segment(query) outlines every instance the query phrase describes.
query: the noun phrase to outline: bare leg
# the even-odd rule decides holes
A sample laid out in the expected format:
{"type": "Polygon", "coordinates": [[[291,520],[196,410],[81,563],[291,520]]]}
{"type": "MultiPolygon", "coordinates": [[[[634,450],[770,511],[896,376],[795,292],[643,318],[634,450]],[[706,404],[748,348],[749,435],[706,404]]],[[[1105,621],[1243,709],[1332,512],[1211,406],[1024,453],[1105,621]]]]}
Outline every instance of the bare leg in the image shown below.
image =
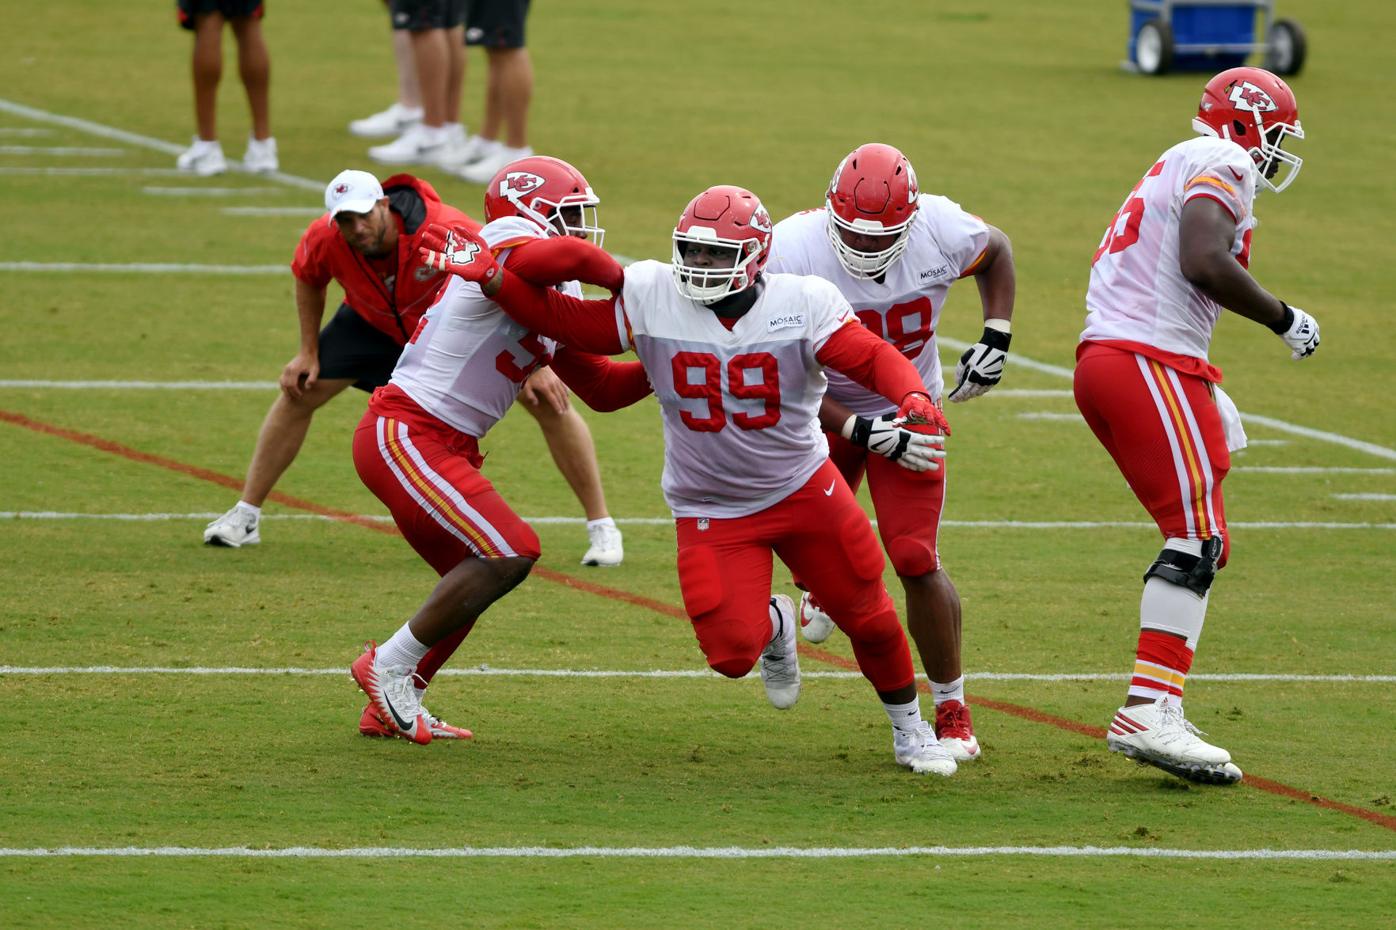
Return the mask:
{"type": "Polygon", "coordinates": [[[259,20],[251,17],[239,17],[230,21],[238,46],[239,73],[247,95],[252,121],[252,136],[258,140],[265,140],[271,136],[269,104],[270,58],[259,20]]]}
{"type": "Polygon", "coordinates": [[[321,379],[298,400],[291,399],[284,393],[279,394],[263,422],[245,481],[241,500],[260,507],[297,455],[307,434],[314,412],[335,396],[353,384],[353,379],[321,379]]]}
{"type": "Polygon", "coordinates": [[[411,34],[406,30],[392,30],[394,58],[396,63],[398,78],[398,102],[404,107],[411,109],[420,109],[422,105],[420,88],[418,83],[415,60],[413,56],[411,34]]]}
{"type": "Polygon", "coordinates": [[[529,54],[526,48],[488,50],[489,76],[486,100],[486,113],[481,135],[489,139],[499,139],[501,124],[505,132],[504,143],[511,148],[527,147],[527,118],[533,87],[533,71],[529,54]]]}
{"type": "Polygon", "coordinates": [[[588,520],[597,520],[608,516],[593,439],[585,421],[575,409],[570,407],[561,415],[547,403],[530,404],[521,393],[518,403],[536,419],[548,445],[553,460],[583,507],[588,520]]]}
{"type": "Polygon", "coordinates": [[[931,681],[951,682],[961,676],[961,606],[957,591],[945,570],[941,569],[925,575],[901,578],[906,595],[907,626],[921,659],[923,668],[931,681]]]}
{"type": "Polygon", "coordinates": [[[436,29],[410,32],[413,56],[415,62],[424,113],[423,126],[440,128],[447,120],[447,83],[449,75],[450,51],[447,47],[448,30],[436,29]]]}
{"type": "Polygon", "coordinates": [[[220,13],[209,13],[196,17],[192,62],[197,134],[200,139],[211,141],[216,139],[216,103],[218,85],[221,79],[222,62],[221,45],[224,20],[220,13]]]}
{"type": "Polygon", "coordinates": [[[460,122],[461,102],[466,66],[466,50],[464,44],[464,26],[446,30],[447,60],[445,83],[445,110],[444,121],[449,123],[460,122]]]}
{"type": "Polygon", "coordinates": [[[535,561],[524,557],[468,558],[444,575],[418,611],[408,622],[411,633],[423,645],[432,646],[473,623],[491,604],[519,584],[528,574],[535,561]]]}

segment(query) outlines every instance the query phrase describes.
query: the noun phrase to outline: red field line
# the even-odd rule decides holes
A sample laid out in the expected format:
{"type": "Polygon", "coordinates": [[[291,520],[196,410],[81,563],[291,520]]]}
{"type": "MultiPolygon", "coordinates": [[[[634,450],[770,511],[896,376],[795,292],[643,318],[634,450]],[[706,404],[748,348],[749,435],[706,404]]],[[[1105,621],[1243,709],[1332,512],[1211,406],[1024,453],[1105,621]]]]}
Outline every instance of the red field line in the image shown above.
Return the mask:
{"type": "MultiPolygon", "coordinates": [[[[131,460],[155,466],[238,490],[243,487],[240,480],[217,472],[137,450],[97,436],[38,421],[11,411],[0,410],[0,420],[41,433],[61,438],[131,460]]],[[[1296,788],[1248,773],[1241,784],[1269,793],[1353,816],[1396,832],[1396,816],[1330,800],[1296,788]]],[[[687,618],[682,609],[664,602],[586,581],[540,566],[535,566],[532,575],[607,599],[620,601],[678,618],[687,618]]],[[[969,695],[970,703],[1033,722],[1098,739],[1104,738],[1105,729],[1045,713],[1032,707],[969,695]]],[[[392,535],[397,535],[396,527],[274,491],[269,499],[288,506],[392,535]]],[[[847,670],[858,670],[855,661],[802,643],[799,650],[805,656],[847,670]]],[[[929,686],[919,682],[921,692],[929,693],[929,686]]]]}

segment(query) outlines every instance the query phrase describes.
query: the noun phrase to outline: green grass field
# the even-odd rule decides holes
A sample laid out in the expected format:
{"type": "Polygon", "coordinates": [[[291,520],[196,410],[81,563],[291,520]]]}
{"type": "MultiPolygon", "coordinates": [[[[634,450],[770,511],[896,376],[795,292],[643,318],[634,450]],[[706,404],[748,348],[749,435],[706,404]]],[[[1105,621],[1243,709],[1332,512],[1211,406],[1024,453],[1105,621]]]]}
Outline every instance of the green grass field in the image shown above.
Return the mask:
{"type": "MultiPolygon", "coordinates": [[[[1310,36],[1309,68],[1293,82],[1308,135],[1297,185],[1260,199],[1252,272],[1322,322],[1322,351],[1298,366],[1271,334],[1235,316],[1222,321],[1213,349],[1254,440],[1226,484],[1235,555],[1216,587],[1189,691],[1189,716],[1232,752],[1248,779],[1233,789],[1200,789],[1110,755],[1095,733],[1120,702],[1137,628],[1138,578],[1158,549],[1157,535],[1066,396],[1091,252],[1125,193],[1163,148],[1185,137],[1205,74],[1149,79],[1123,74],[1125,3],[851,4],[717,0],[700,9],[638,0],[539,0],[528,25],[537,76],[531,142],[582,167],[602,198],[607,247],[626,257],[667,257],[671,224],[688,197],[715,182],[751,187],[778,217],[818,203],[837,159],[870,138],[901,146],[927,190],[946,194],[1009,233],[1020,273],[1013,359],[998,390],[951,411],[954,478],[941,550],[965,602],[965,665],[985,757],[948,780],[915,777],[893,764],[883,716],[840,637],[804,652],[805,693],[790,713],[771,711],[757,681],[709,677],[680,606],[653,403],[589,419],[627,554],[618,570],[582,569],[580,513],[529,418],[513,413],[485,439],[486,473],[521,514],[540,519],[541,570],[489,613],[432,689],[432,709],[477,731],[471,744],[410,745],[358,737],[360,696],[344,671],[365,639],[389,635],[435,580],[397,535],[271,503],[260,548],[215,551],[199,545],[202,524],[237,498],[216,476],[241,480],[270,389],[59,387],[56,382],[272,382],[296,347],[290,274],[43,270],[42,263],[285,265],[309,216],[228,214],[227,207],[316,208],[323,182],[344,167],[372,167],[344,124],[390,103],[392,69],[385,17],[377,0],[272,2],[265,25],[273,56],[273,116],[285,177],[195,180],[162,174],[192,131],[187,39],[164,1],[52,0],[41,12],[0,0],[10,35],[0,66],[0,192],[9,222],[0,250],[0,456],[0,704],[0,927],[468,926],[473,927],[1121,927],[1151,921],[1248,927],[1390,927],[1396,894],[1394,554],[1396,550],[1396,351],[1387,320],[1396,198],[1388,175],[1396,136],[1391,4],[1281,0],[1310,36]]],[[[354,473],[348,442],[365,400],[355,393],[324,409],[280,491],[336,512],[383,514],[354,473]]],[[[225,150],[240,156],[248,122],[229,41],[219,116],[225,150]]],[[[947,360],[980,330],[974,289],[962,284],[942,319],[947,360]]],[[[478,215],[481,190],[423,168],[447,201],[478,215]]],[[[477,126],[485,64],[471,58],[464,121],[477,126]]]]}

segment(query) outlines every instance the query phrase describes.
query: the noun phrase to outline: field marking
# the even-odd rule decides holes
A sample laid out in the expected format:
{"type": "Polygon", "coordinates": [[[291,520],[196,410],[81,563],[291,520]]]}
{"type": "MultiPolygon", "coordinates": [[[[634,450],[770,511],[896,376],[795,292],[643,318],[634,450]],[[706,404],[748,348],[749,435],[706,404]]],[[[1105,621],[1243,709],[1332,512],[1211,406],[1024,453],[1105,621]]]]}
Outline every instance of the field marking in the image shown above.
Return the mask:
{"type": "Polygon", "coordinates": [[[226,215],[241,216],[317,216],[323,214],[327,211],[320,207],[253,207],[221,207],[220,212],[226,215]]]}
{"type": "Polygon", "coordinates": [[[239,846],[221,847],[159,846],[0,848],[0,858],[138,857],[292,859],[462,859],[582,858],[589,859],[823,859],[1022,856],[1041,858],[1130,858],[1228,860],[1379,861],[1396,860],[1396,850],[1324,849],[1190,849],[1146,847],[1048,846],[767,847],[614,847],[592,846],[562,847],[537,846],[393,847],[350,847],[344,848],[301,846],[273,848],[239,846]]]}
{"type": "Polygon", "coordinates": [[[1335,493],[1331,495],[1335,499],[1351,501],[1396,501],[1396,494],[1374,493],[1335,493]]]}
{"type": "Polygon", "coordinates": [[[110,157],[128,154],[128,150],[108,147],[39,146],[19,145],[0,145],[0,155],[42,155],[61,156],[110,157]]]}
{"type": "Polygon", "coordinates": [[[1018,419],[1033,421],[1071,421],[1079,423],[1084,423],[1082,416],[1078,413],[1033,411],[1029,412],[1021,412],[1014,415],[1018,419]]]}
{"type": "MultiPolygon", "coordinates": [[[[0,519],[33,520],[102,520],[140,522],[152,522],[186,520],[212,520],[223,514],[211,512],[172,513],[90,513],[47,511],[0,511],[0,519]]],[[[1156,525],[1148,521],[1093,521],[941,520],[942,527],[980,529],[1086,529],[1119,528],[1156,530],[1156,525]]],[[[1227,526],[1236,529],[1255,529],[1396,530],[1396,522],[1279,521],[1230,521],[1227,526]]],[[[304,514],[263,514],[261,520],[312,520],[343,522],[346,517],[339,515],[308,513],[304,514]]],[[[567,516],[525,516],[521,519],[537,525],[580,525],[586,522],[585,517],[567,516]]],[[[615,523],[623,525],[669,526],[673,524],[673,517],[615,517],[615,523]]],[[[352,522],[376,521],[390,523],[392,518],[379,514],[354,514],[352,522]]],[[[869,520],[873,527],[877,526],[877,520],[869,520]]]]}
{"type": "Polygon", "coordinates": [[[1001,398],[1005,397],[1022,398],[1074,398],[1074,391],[1062,389],[1030,389],[998,388],[988,392],[983,396],[1001,398]]]}
{"type": "Polygon", "coordinates": [[[1270,446],[1274,447],[1287,446],[1291,444],[1291,440],[1281,439],[1269,439],[1247,438],[1247,446],[1270,446]]]}
{"type": "Polygon", "coordinates": [[[40,272],[125,273],[244,275],[284,275],[290,273],[289,265],[229,265],[190,263],[86,263],[21,261],[17,262],[0,262],[0,271],[40,272]]]}
{"type": "Polygon", "coordinates": [[[1230,472],[1240,472],[1274,474],[1351,474],[1374,475],[1389,475],[1396,474],[1396,468],[1384,467],[1337,467],[1315,466],[1234,466],[1230,472]]]}
{"type": "Polygon", "coordinates": [[[276,192],[274,188],[258,187],[205,187],[173,186],[173,187],[151,185],[142,187],[142,193],[153,196],[204,197],[223,197],[267,194],[276,192]]]}
{"type": "Polygon", "coordinates": [[[0,127],[0,137],[20,137],[31,138],[52,135],[52,130],[42,128],[20,127],[0,127]]]}
{"type": "Polygon", "coordinates": [[[130,167],[65,167],[49,166],[37,167],[15,166],[0,167],[0,175],[61,176],[133,176],[174,177],[179,176],[188,177],[188,173],[174,168],[130,167]]]}
{"type": "MultiPolygon", "coordinates": [[[[326,668],[226,666],[222,667],[114,666],[20,666],[0,665],[0,675],[45,676],[65,675],[250,676],[319,676],[342,677],[348,674],[344,666],[326,668]]],[[[710,669],[666,669],[644,670],[608,669],[509,669],[481,665],[473,668],[442,668],[435,674],[439,677],[527,677],[593,679],[697,679],[728,680],[710,669]]],[[[1342,683],[1375,684],[1396,683],[1396,675],[1239,673],[1195,673],[1188,676],[1190,682],[1251,683],[1342,683]]],[[[967,672],[964,677],[971,681],[1039,682],[1124,682],[1130,680],[1131,673],[1057,673],[967,672]]],[[[801,676],[806,679],[856,680],[864,677],[859,671],[818,671],[804,670],[801,676]]],[[[925,675],[917,675],[918,681],[925,681],[925,675]]],[[[754,670],[746,678],[759,674],[754,670]]]]}
{"type": "MultiPolygon", "coordinates": [[[[280,388],[277,381],[131,381],[109,380],[67,380],[11,379],[0,381],[0,388],[52,389],[75,390],[231,390],[271,390],[280,388]]],[[[241,266],[246,267],[272,267],[268,266],[241,266]]]]}
{"type": "MultiPolygon", "coordinates": [[[[35,420],[20,413],[0,409],[0,420],[35,432],[60,438],[130,460],[159,467],[235,490],[241,490],[242,482],[236,478],[208,469],[131,448],[102,437],[35,420]]],[[[686,612],[677,605],[628,591],[599,584],[543,566],[535,566],[532,575],[545,581],[601,597],[609,601],[639,607],[667,617],[686,620],[686,612]]],[[[1396,833],[1396,816],[1333,800],[1251,773],[1242,783],[1247,787],[1294,801],[1345,814],[1396,833]]],[[[1098,740],[1105,737],[1104,728],[1044,712],[1035,707],[969,694],[968,702],[1015,717],[1098,740]]],[[[268,497],[273,501],[313,513],[332,516],[381,533],[397,536],[396,527],[361,519],[356,515],[275,491],[268,497]]],[[[856,671],[856,665],[850,659],[815,647],[801,647],[801,652],[812,660],[849,671],[856,671]]],[[[929,687],[918,683],[918,692],[929,693],[929,687]]]]}

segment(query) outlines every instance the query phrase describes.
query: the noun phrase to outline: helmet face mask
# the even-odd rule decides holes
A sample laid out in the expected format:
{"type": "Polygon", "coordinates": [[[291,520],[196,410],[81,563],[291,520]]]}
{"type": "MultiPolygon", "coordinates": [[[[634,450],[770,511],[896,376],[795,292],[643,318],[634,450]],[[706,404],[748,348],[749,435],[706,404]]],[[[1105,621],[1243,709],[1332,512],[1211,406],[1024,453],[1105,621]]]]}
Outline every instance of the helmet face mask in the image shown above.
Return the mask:
{"type": "Polygon", "coordinates": [[[753,193],[733,186],[712,187],[692,200],[681,215],[673,233],[672,270],[676,289],[684,297],[706,306],[754,286],[769,256],[772,224],[768,213],[753,193]]]}
{"type": "Polygon", "coordinates": [[[910,229],[919,205],[919,189],[914,171],[905,156],[894,147],[878,143],[870,143],[859,147],[841,161],[832,178],[826,195],[827,235],[842,265],[855,278],[870,279],[879,277],[900,259],[908,244],[910,229]]]}
{"type": "Polygon", "coordinates": [[[511,163],[500,170],[487,185],[484,204],[487,223],[506,216],[517,216],[527,219],[549,236],[561,235],[587,238],[600,248],[603,242],[605,229],[599,226],[597,208],[600,202],[583,175],[567,162],[547,156],[531,156],[511,163]]]}
{"type": "Polygon", "coordinates": [[[1263,69],[1244,67],[1221,72],[1205,85],[1197,116],[1193,120],[1193,128],[1201,134],[1229,140],[1247,150],[1256,166],[1262,185],[1276,192],[1284,190],[1296,179],[1303,161],[1301,157],[1283,148],[1287,139],[1303,140],[1304,136],[1293,93],[1283,80],[1263,69]]]}

